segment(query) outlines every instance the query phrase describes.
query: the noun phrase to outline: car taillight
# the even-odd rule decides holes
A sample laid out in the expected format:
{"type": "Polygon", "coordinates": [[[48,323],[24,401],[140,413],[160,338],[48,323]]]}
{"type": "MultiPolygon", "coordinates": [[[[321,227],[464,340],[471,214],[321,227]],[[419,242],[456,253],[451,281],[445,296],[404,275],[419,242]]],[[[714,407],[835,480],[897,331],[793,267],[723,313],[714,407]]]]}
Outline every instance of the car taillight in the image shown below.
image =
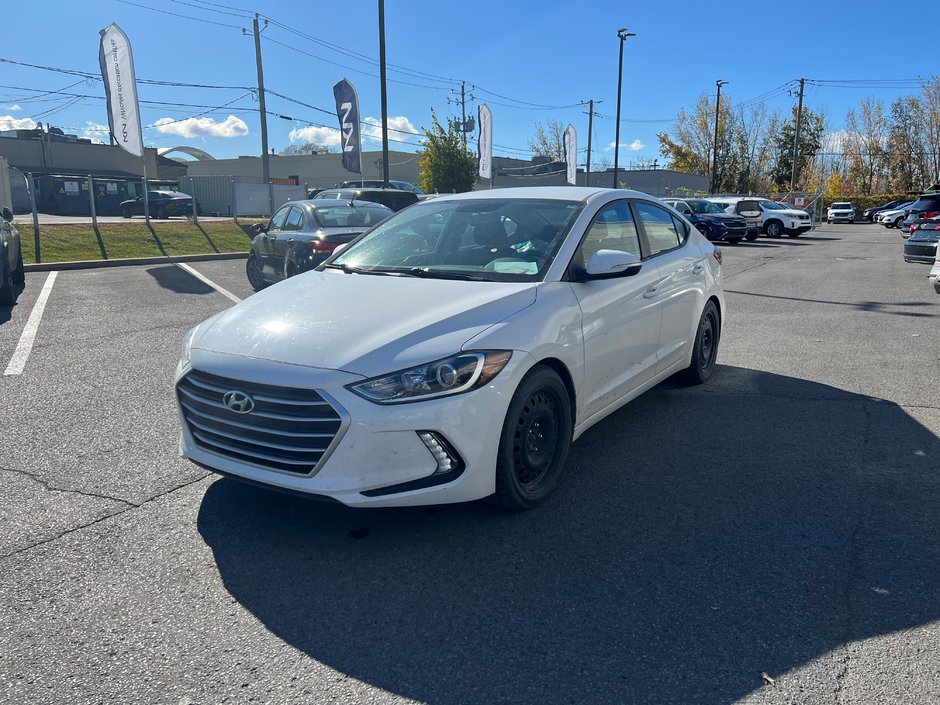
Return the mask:
{"type": "Polygon", "coordinates": [[[926,212],[921,215],[921,217],[926,218],[931,218],[936,217],[939,213],[940,215],[940,211],[935,211],[931,212],[926,212]]]}
{"type": "Polygon", "coordinates": [[[719,266],[722,262],[722,257],[723,257],[721,249],[717,247],[715,247],[713,251],[713,255],[716,260],[719,264],[719,266]]]}
{"type": "Polygon", "coordinates": [[[319,241],[320,240],[311,240],[309,243],[313,250],[318,253],[331,253],[335,250],[339,243],[319,241]]]}

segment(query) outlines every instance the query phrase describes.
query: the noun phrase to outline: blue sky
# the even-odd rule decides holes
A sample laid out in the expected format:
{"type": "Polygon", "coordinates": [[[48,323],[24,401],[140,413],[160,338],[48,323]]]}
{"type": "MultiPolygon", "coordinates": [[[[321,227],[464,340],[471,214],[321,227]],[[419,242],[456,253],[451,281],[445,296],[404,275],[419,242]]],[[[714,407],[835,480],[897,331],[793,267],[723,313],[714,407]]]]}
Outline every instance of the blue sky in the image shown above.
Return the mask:
{"type": "MultiPolygon", "coordinates": [[[[594,164],[613,159],[619,27],[638,33],[625,45],[620,165],[658,157],[657,131],[669,130],[679,108],[691,106],[702,91],[714,95],[716,78],[730,81],[721,94],[736,101],[767,97],[767,107],[787,112],[796,99],[786,84],[798,78],[854,81],[841,86],[808,84],[804,104],[827,115],[830,129],[840,130],[846,111],[867,95],[890,101],[914,90],[900,79],[926,78],[940,70],[903,38],[907,20],[885,19],[885,2],[768,3],[728,1],[711,5],[681,0],[665,3],[481,0],[472,3],[418,0],[385,0],[389,116],[394,149],[416,151],[418,137],[408,133],[429,125],[432,108],[441,117],[459,114],[459,105],[447,102],[459,96],[461,80],[468,82],[468,115],[483,101],[493,110],[495,154],[528,158],[536,121],[575,125],[583,160],[587,141],[587,109],[579,101],[600,100],[594,124],[594,164]]],[[[219,158],[260,153],[260,139],[253,40],[242,34],[256,11],[273,20],[261,36],[266,88],[305,105],[268,93],[267,110],[291,119],[268,117],[269,143],[276,151],[306,138],[335,144],[337,120],[333,111],[332,85],[345,76],[357,87],[363,119],[376,124],[380,114],[377,0],[312,1],[190,0],[13,2],[5,11],[1,59],[98,74],[98,31],[115,21],[132,41],[138,79],[229,86],[218,89],[139,85],[141,109],[146,146],[194,145],[219,158]]],[[[39,121],[107,141],[100,127],[107,122],[101,81],[0,62],[0,130],[39,121]]],[[[916,11],[918,27],[938,26],[940,3],[922,3],[916,11]]],[[[366,138],[365,148],[380,149],[380,142],[366,138]]]]}

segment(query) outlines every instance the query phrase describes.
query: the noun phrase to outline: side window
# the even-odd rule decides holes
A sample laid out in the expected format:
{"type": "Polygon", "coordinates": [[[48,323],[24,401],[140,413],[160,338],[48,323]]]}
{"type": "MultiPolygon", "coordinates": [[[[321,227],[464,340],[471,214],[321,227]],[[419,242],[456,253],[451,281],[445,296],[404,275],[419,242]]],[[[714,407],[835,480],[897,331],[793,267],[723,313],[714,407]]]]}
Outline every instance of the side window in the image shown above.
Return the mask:
{"type": "Polygon", "coordinates": [[[286,207],[281,209],[274,215],[269,223],[268,231],[282,230],[290,208],[286,207]]]}
{"type": "Polygon", "coordinates": [[[640,257],[641,253],[637,231],[632,212],[627,202],[623,201],[606,206],[597,215],[588,230],[580,250],[585,267],[592,256],[601,249],[616,250],[630,253],[640,257]]]}
{"type": "Polygon", "coordinates": [[[283,228],[286,231],[300,231],[303,229],[304,219],[304,211],[300,208],[292,207],[283,228]]]}
{"type": "Polygon", "coordinates": [[[638,215],[643,224],[649,242],[651,256],[676,248],[685,241],[687,234],[684,226],[663,209],[650,203],[639,201],[635,203],[638,215]]]}

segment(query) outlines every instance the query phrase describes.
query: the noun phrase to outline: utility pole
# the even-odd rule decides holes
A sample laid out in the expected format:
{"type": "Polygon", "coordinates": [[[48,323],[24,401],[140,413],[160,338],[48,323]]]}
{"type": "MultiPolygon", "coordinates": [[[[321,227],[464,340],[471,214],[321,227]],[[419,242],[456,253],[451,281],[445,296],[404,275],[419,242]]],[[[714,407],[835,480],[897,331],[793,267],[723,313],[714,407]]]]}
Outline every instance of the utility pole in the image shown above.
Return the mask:
{"type": "MultiPolygon", "coordinates": [[[[588,116],[589,116],[588,136],[587,147],[587,157],[585,175],[585,186],[590,186],[590,172],[592,152],[592,143],[593,123],[594,107],[595,101],[591,98],[588,102],[589,108],[588,116]]],[[[604,101],[596,101],[598,104],[604,101]]]]}
{"type": "MultiPolygon", "coordinates": [[[[448,104],[460,104],[461,108],[461,116],[460,127],[463,151],[466,151],[467,138],[466,133],[473,130],[473,128],[468,126],[466,115],[466,102],[468,98],[472,101],[476,98],[473,94],[467,95],[466,86],[466,82],[461,80],[460,99],[447,97],[448,104]]],[[[456,89],[451,89],[451,93],[456,93],[456,89]]],[[[471,123],[474,121],[471,117],[471,123]]]]}
{"type": "Polygon", "coordinates": [[[628,32],[627,28],[622,28],[617,31],[618,40],[620,40],[619,59],[618,80],[617,103],[615,137],[614,173],[613,176],[613,188],[617,188],[618,184],[619,148],[621,107],[622,85],[623,53],[624,42],[627,38],[636,36],[635,33],[628,32]]]}
{"type": "Polygon", "coordinates": [[[801,125],[804,90],[805,78],[800,78],[799,100],[793,152],[790,191],[794,191],[796,187],[796,180],[798,176],[798,152],[799,146],[801,125]]]}
{"type": "Polygon", "coordinates": [[[383,188],[389,188],[388,126],[387,103],[386,72],[385,29],[384,0],[378,0],[379,40],[380,62],[381,100],[382,124],[382,138],[383,188]]]}
{"type": "Polygon", "coordinates": [[[717,183],[716,179],[717,173],[718,136],[720,111],[720,103],[721,87],[729,82],[722,80],[716,80],[717,91],[716,112],[714,135],[712,167],[711,180],[709,190],[711,194],[715,193],[717,183]]]}
{"type": "MultiPolygon", "coordinates": [[[[262,154],[262,176],[263,182],[268,189],[269,213],[273,214],[273,196],[270,181],[270,171],[267,128],[265,94],[264,85],[259,23],[259,16],[256,12],[253,22],[253,31],[256,56],[258,91],[260,115],[262,154]]],[[[267,27],[269,21],[265,20],[263,26],[267,27]]]]}

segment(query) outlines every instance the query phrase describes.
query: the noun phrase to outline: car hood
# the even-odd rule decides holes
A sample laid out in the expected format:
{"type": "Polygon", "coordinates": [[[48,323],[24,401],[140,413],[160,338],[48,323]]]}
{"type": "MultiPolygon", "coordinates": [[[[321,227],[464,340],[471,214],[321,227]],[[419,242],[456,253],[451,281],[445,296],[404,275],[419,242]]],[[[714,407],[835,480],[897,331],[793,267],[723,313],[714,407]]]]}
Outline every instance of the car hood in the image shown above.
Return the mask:
{"type": "Polygon", "coordinates": [[[805,216],[809,215],[807,211],[798,209],[779,209],[781,210],[768,211],[768,213],[773,214],[784,215],[792,217],[805,216]]]}
{"type": "Polygon", "coordinates": [[[408,277],[349,274],[331,271],[312,271],[284,281],[252,296],[205,324],[193,337],[193,348],[212,352],[348,372],[370,377],[428,362],[458,352],[467,341],[497,323],[535,302],[537,283],[507,283],[443,280],[408,277]]]}

